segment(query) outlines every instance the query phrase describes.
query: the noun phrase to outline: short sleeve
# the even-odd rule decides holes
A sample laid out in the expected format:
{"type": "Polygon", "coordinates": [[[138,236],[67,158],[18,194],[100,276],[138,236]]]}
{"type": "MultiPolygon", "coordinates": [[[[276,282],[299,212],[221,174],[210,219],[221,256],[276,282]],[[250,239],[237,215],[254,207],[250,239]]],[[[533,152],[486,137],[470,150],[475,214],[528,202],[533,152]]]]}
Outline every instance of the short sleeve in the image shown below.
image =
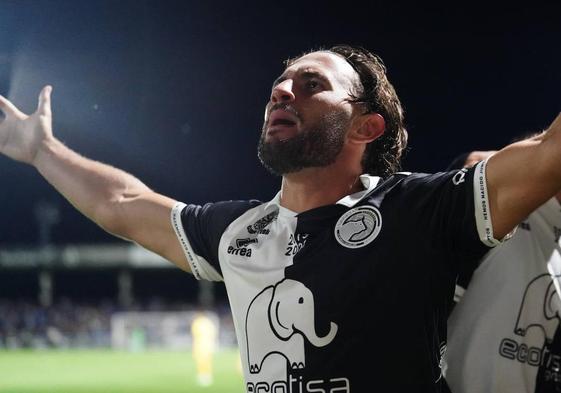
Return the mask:
{"type": "Polygon", "coordinates": [[[219,243],[223,233],[229,225],[246,211],[262,203],[253,199],[252,201],[227,201],[200,205],[177,203],[172,210],[171,217],[171,222],[195,278],[199,280],[223,281],[218,254],[219,243]]]}
{"type": "Polygon", "coordinates": [[[471,168],[438,173],[429,175],[423,174],[417,174],[411,175],[403,181],[403,186],[408,190],[405,194],[409,200],[405,203],[412,207],[411,212],[415,212],[416,222],[411,224],[423,226],[423,235],[435,250],[442,250],[449,256],[459,256],[464,258],[480,257],[491,247],[501,243],[493,237],[493,230],[489,205],[485,172],[486,160],[471,168]]]}

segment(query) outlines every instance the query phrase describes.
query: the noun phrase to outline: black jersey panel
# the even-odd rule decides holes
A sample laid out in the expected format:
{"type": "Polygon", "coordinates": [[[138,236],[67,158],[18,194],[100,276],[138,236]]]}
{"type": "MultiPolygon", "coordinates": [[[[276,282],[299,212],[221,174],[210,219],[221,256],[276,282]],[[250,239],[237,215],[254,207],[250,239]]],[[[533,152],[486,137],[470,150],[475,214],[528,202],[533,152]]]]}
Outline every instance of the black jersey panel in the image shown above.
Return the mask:
{"type": "Polygon", "coordinates": [[[223,233],[229,225],[248,210],[263,203],[254,199],[247,201],[227,201],[212,203],[208,203],[202,206],[198,205],[187,205],[183,210],[181,214],[181,218],[184,229],[192,248],[197,255],[202,257],[212,265],[216,270],[222,274],[219,263],[218,252],[219,243],[223,233]]]}
{"type": "Polygon", "coordinates": [[[430,174],[414,174],[405,178],[400,182],[397,194],[401,196],[400,206],[410,206],[401,213],[402,221],[412,228],[409,235],[417,237],[412,250],[432,257],[419,259],[425,265],[419,267],[431,272],[429,280],[433,301],[437,306],[434,310],[441,315],[435,319],[437,336],[432,339],[436,342],[444,341],[446,336],[445,316],[448,315],[453,306],[453,296],[456,280],[460,272],[473,270],[477,266],[478,260],[490,249],[481,240],[478,233],[474,205],[474,183],[475,167],[468,170],[445,172],[430,174]]]}
{"type": "MultiPolygon", "coordinates": [[[[463,175],[463,182],[452,182],[457,172],[434,174],[395,175],[382,183],[352,209],[342,205],[325,206],[299,214],[294,240],[297,245],[294,262],[284,270],[287,278],[300,282],[314,294],[314,330],[320,338],[328,334],[333,322],[339,329],[330,345],[319,348],[307,342],[304,380],[315,380],[326,374],[347,376],[358,391],[437,392],[441,390],[441,356],[445,347],[447,311],[453,298],[454,284],[458,269],[454,256],[461,254],[476,256],[487,250],[478,237],[473,202],[473,173],[463,175]],[[364,208],[374,210],[379,214],[379,232],[373,240],[356,247],[338,240],[334,230],[342,225],[352,225],[351,221],[341,221],[347,214],[364,208]],[[359,357],[366,360],[360,363],[340,361],[359,357]]],[[[372,223],[355,220],[357,234],[372,223]]]]}
{"type": "Polygon", "coordinates": [[[422,226],[426,234],[426,240],[435,249],[442,250],[452,256],[466,256],[479,257],[490,249],[480,240],[477,228],[474,205],[473,177],[476,169],[472,168],[462,172],[462,176],[457,176],[459,171],[445,172],[430,174],[414,174],[406,177],[400,183],[400,190],[401,202],[405,209],[403,216],[404,220],[408,221],[407,217],[410,216],[415,220],[414,224],[422,226]]]}

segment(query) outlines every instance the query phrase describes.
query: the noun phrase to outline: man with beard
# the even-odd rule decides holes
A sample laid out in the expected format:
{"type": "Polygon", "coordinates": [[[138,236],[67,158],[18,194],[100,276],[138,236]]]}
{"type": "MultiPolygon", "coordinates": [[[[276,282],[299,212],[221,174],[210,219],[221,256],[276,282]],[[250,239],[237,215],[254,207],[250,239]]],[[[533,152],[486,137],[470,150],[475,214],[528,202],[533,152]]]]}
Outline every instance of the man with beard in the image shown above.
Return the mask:
{"type": "Polygon", "coordinates": [[[561,189],[561,116],[539,137],[513,144],[470,169],[434,174],[398,174],[400,158],[407,140],[402,107],[380,59],[365,49],[341,46],[302,55],[288,62],[283,74],[273,83],[259,146],[259,158],[271,172],[282,176],[281,189],[271,201],[232,201],[189,206],[156,193],[128,173],[80,156],[57,140],[51,132],[50,86],[42,91],[37,112],[28,117],[3,97],[0,104],[7,117],[0,127],[0,151],[11,158],[31,164],[78,209],[109,232],[134,241],[159,254],[200,279],[224,281],[228,293],[239,344],[247,392],[437,392],[442,389],[441,356],[445,348],[446,322],[458,269],[456,256],[478,258],[504,238],[526,215],[561,189]]]}

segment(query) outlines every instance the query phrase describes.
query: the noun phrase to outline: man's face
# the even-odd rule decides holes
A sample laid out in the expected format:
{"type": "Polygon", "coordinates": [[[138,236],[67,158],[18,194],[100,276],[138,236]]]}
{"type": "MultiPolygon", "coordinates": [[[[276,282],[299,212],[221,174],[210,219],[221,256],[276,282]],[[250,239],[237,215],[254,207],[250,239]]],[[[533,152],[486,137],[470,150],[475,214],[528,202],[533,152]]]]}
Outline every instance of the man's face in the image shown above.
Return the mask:
{"type": "Polygon", "coordinates": [[[326,52],[314,52],[298,59],[286,69],[273,85],[270,99],[266,107],[263,127],[258,150],[259,157],[264,166],[274,174],[282,175],[295,172],[308,167],[323,167],[334,163],[344,144],[346,133],[351,123],[354,108],[348,101],[350,92],[358,82],[358,76],[352,67],[340,56],[326,52]]]}

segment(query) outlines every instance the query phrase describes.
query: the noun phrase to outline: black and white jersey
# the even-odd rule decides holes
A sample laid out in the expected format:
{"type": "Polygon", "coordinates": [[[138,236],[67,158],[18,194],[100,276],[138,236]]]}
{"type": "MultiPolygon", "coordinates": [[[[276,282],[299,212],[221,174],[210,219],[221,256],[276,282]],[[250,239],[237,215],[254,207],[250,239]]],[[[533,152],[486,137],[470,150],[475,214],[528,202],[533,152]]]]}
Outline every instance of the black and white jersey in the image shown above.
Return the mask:
{"type": "Polygon", "coordinates": [[[495,243],[488,208],[485,178],[485,161],[473,169],[433,174],[397,174],[384,181],[376,177],[360,176],[365,190],[344,198],[336,203],[297,214],[280,205],[280,192],[271,202],[247,201],[231,201],[207,204],[203,206],[178,204],[172,211],[172,222],[197,279],[224,281],[228,293],[242,359],[247,392],[301,393],[310,392],[439,392],[442,382],[440,361],[446,338],[446,316],[452,299],[458,267],[453,263],[460,254],[478,259],[495,243]]]}

